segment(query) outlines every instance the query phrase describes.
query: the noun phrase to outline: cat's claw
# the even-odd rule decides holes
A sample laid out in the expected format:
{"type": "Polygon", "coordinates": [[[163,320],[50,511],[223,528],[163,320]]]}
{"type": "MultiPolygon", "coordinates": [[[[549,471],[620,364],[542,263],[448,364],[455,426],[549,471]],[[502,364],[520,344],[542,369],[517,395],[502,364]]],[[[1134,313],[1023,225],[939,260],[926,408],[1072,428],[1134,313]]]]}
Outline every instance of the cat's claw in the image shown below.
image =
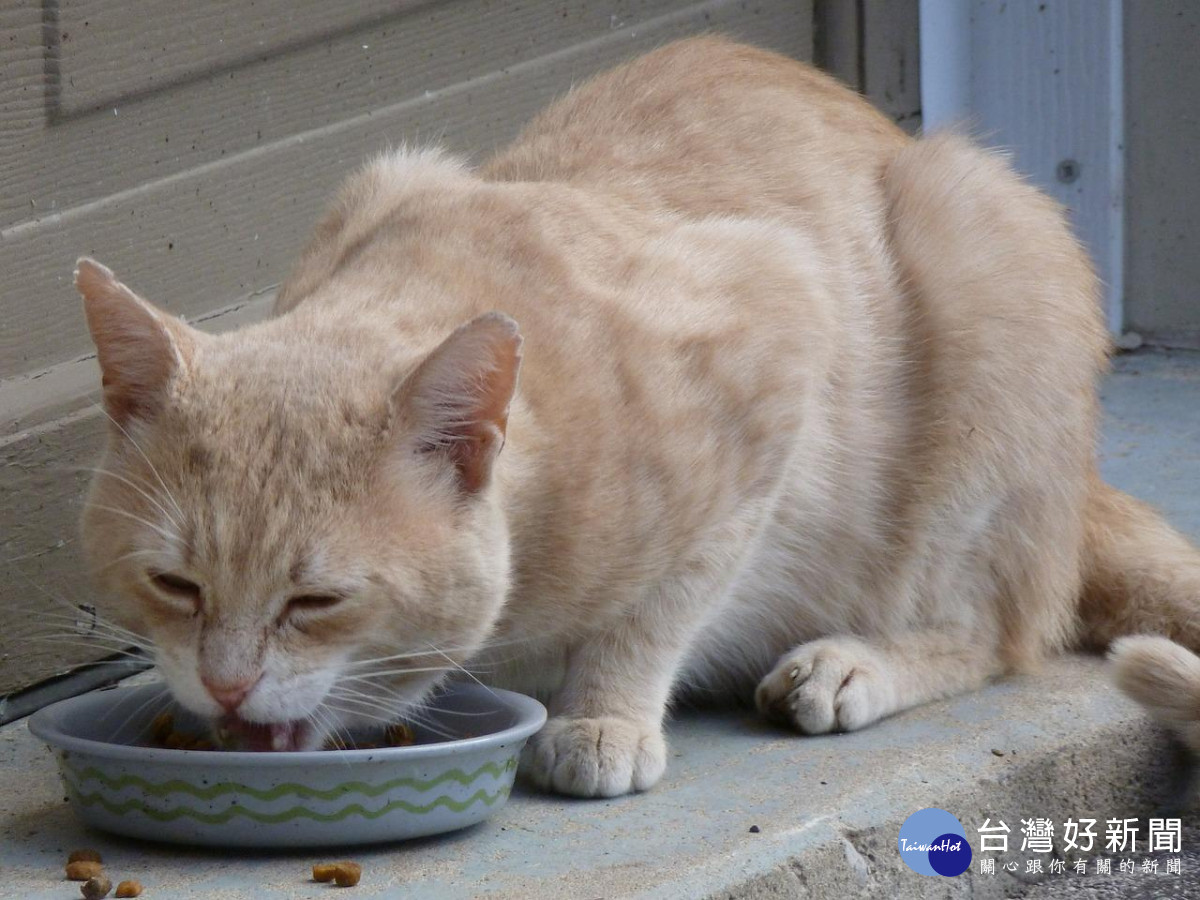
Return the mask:
{"type": "Polygon", "coordinates": [[[818,640],[803,644],[783,656],[776,666],[759,684],[755,698],[759,710],[770,717],[783,720],[804,734],[823,734],[835,731],[852,731],[877,721],[895,710],[895,687],[888,673],[888,663],[879,650],[858,638],[836,637],[818,640]]]}
{"type": "Polygon", "coordinates": [[[542,730],[532,738],[526,749],[526,772],[535,784],[543,789],[580,797],[610,797],[648,789],[659,780],[666,766],[666,746],[660,727],[614,717],[594,718],[555,717],[549,720],[542,730]]]}

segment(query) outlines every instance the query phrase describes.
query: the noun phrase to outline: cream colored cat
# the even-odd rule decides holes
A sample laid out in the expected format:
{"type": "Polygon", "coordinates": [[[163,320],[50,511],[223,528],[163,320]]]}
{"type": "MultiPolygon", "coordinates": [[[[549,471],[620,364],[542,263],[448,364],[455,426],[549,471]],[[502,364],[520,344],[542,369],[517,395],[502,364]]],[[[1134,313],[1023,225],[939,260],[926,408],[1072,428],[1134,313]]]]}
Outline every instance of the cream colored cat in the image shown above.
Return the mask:
{"type": "Polygon", "coordinates": [[[1200,556],[1152,513],[1095,476],[1096,384],[1107,355],[1094,275],[1058,208],[992,156],[951,135],[912,141],[855,95],[808,66],[717,38],[676,43],[585,84],[541,115],[514,145],[476,171],[436,151],[388,154],[351,178],[280,293],[273,319],[223,336],[204,335],[142,301],[101,265],[82,259],[76,274],[104,374],[104,404],[116,424],[82,522],[91,563],[114,616],[147,636],[178,700],[200,714],[225,717],[276,750],[316,745],[329,722],[405,710],[461,663],[548,698],[552,718],[531,744],[527,770],[539,784],[572,795],[612,795],[651,787],[665,771],[663,715],[673,691],[748,700],[807,734],[856,729],[897,711],[977,687],[1063,648],[1151,629],[1200,645],[1200,556]]]}

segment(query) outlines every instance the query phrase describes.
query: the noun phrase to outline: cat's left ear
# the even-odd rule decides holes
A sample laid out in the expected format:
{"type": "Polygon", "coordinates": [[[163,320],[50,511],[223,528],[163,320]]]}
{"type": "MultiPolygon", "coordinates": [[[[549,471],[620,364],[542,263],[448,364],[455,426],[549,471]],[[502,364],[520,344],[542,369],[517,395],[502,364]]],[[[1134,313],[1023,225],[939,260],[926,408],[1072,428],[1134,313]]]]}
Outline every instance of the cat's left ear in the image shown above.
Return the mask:
{"type": "Polygon", "coordinates": [[[487,313],[458,328],[417,367],[396,392],[396,404],[405,422],[406,438],[416,452],[439,454],[453,467],[462,492],[474,495],[488,484],[495,460],[504,444],[510,404],[515,393],[521,359],[522,340],[516,321],[500,313],[487,313]]]}
{"type": "Polygon", "coordinates": [[[159,311],[117,279],[112,270],[85,256],[76,262],[75,283],[83,299],[87,323],[95,344],[102,375],[105,408],[116,423],[122,426],[131,418],[150,418],[165,399],[170,382],[183,366],[191,347],[190,329],[180,321],[159,311]]]}

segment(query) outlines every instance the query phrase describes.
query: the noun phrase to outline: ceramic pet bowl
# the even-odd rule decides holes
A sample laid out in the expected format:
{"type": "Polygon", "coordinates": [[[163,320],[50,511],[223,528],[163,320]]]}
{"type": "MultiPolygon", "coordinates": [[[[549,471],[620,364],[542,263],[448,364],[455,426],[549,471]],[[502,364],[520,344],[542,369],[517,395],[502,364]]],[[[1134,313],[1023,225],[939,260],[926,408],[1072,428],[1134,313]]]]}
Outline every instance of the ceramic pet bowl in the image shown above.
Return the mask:
{"type": "MultiPolygon", "coordinates": [[[[270,753],[162,749],[145,745],[152,718],[167,706],[163,685],[89,693],[37,711],[30,721],[30,731],[53,748],[73,808],[86,825],[132,837],[178,843],[249,847],[333,846],[401,840],[459,829],[488,818],[504,805],[512,787],[520,749],[546,720],[546,711],[536,700],[516,693],[474,685],[458,685],[437,698],[423,716],[433,727],[414,726],[417,745],[371,749],[270,753]],[[473,736],[448,740],[436,732],[473,736]]],[[[179,728],[202,733],[201,723],[172,707],[179,728]]]]}

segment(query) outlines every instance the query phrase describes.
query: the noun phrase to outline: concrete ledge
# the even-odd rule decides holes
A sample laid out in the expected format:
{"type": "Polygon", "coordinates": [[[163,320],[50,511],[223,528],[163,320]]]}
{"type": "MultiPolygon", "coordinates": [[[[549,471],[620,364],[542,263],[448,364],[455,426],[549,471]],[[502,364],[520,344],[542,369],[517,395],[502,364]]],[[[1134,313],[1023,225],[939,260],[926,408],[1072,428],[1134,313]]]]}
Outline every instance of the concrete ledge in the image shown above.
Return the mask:
{"type": "MultiPolygon", "coordinates": [[[[393,847],[346,851],[365,868],[356,897],[490,897],[501,898],[640,897],[651,898],[740,897],[1013,895],[1026,884],[1005,873],[932,879],[908,871],[895,848],[900,823],[919,807],[940,806],[958,815],[976,849],[983,818],[1002,819],[1012,828],[1013,850],[1002,859],[1019,859],[1020,818],[1147,816],[1162,752],[1138,711],[1109,687],[1100,660],[1076,658],[1057,661],[1040,675],[993,685],[982,692],[913,711],[856,734],[805,739],[773,730],[747,713],[686,713],[671,725],[672,764],[664,783],[648,794],[607,801],[572,801],[520,791],[496,818],[464,833],[393,847]]],[[[0,732],[0,828],[6,888],[28,898],[60,898],[75,893],[61,878],[65,854],[77,846],[100,848],[112,873],[142,880],[150,897],[289,898],[319,895],[329,888],[307,882],[308,866],[330,853],[250,854],[152,846],[83,831],[64,802],[50,754],[18,722],[0,732]]]]}

